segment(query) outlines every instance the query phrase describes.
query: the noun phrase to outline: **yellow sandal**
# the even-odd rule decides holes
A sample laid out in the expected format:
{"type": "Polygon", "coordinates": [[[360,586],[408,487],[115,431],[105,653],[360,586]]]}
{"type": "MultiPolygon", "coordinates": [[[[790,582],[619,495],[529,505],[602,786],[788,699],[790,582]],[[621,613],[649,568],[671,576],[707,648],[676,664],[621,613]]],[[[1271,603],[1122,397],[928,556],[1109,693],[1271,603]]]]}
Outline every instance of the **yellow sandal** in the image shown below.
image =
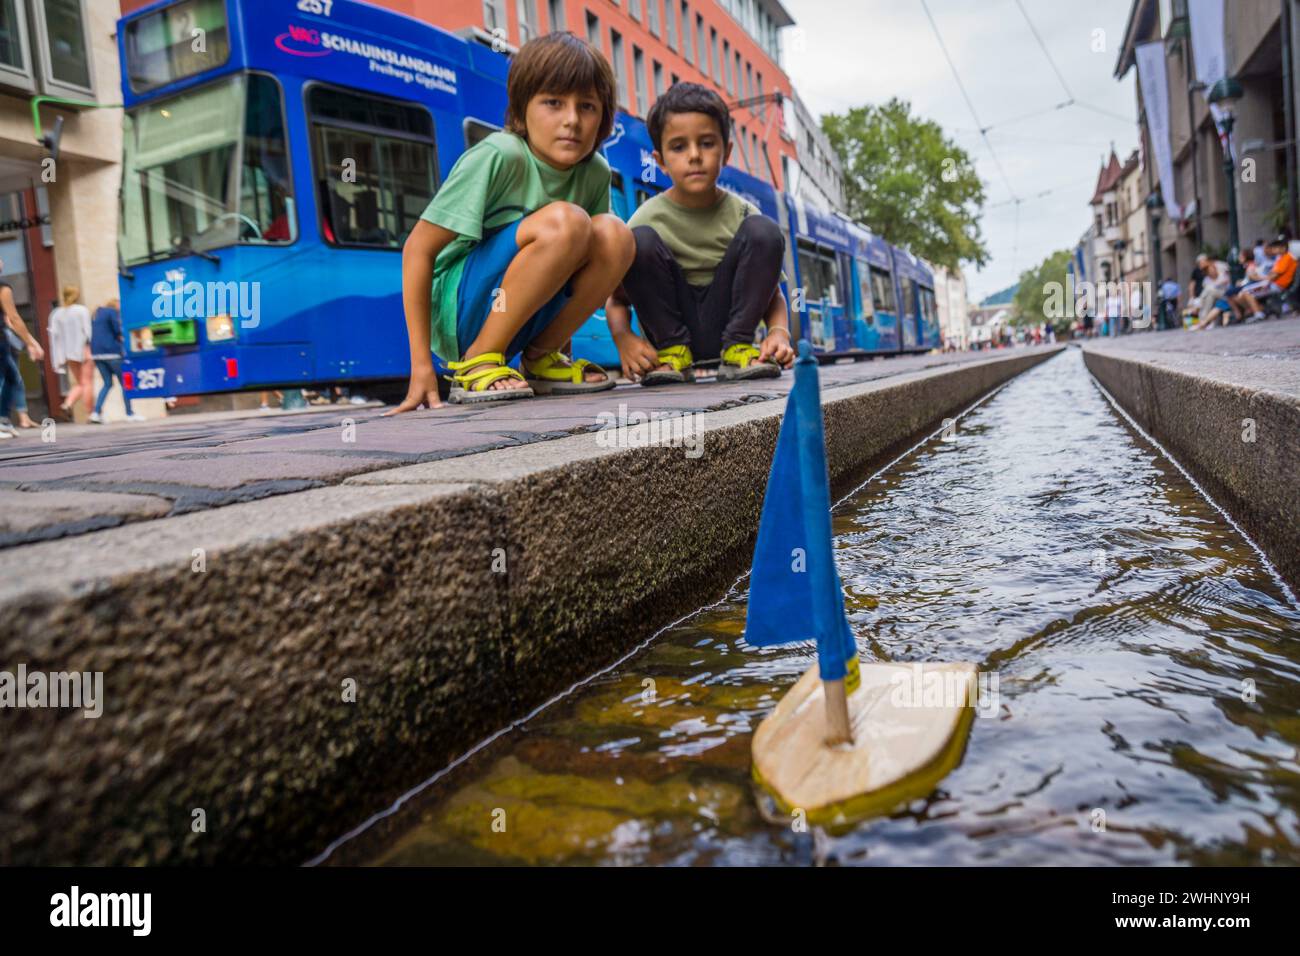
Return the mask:
{"type": "Polygon", "coordinates": [[[660,363],[669,365],[671,369],[655,370],[645,374],[640,381],[643,386],[650,386],[694,382],[693,355],[688,345],[678,345],[658,350],[657,356],[660,363]]]}
{"type": "Polygon", "coordinates": [[[776,378],[780,376],[782,370],[775,362],[759,360],[760,350],[752,344],[738,343],[728,347],[723,351],[717,377],[719,381],[746,380],[776,378]]]}
{"type": "Polygon", "coordinates": [[[507,366],[503,353],[487,352],[458,362],[450,361],[446,364],[455,373],[451,377],[452,385],[448,399],[449,403],[468,404],[510,400],[533,397],[534,393],[532,387],[504,389],[491,388],[494,382],[509,378],[527,381],[520,372],[507,366]]]}
{"type": "Polygon", "coordinates": [[[601,366],[584,359],[571,360],[560,351],[554,349],[535,360],[524,357],[521,362],[526,380],[538,395],[553,394],[557,395],[580,394],[603,391],[615,387],[615,380],[601,366]],[[606,376],[602,381],[587,381],[585,377],[589,370],[599,371],[606,376]]]}

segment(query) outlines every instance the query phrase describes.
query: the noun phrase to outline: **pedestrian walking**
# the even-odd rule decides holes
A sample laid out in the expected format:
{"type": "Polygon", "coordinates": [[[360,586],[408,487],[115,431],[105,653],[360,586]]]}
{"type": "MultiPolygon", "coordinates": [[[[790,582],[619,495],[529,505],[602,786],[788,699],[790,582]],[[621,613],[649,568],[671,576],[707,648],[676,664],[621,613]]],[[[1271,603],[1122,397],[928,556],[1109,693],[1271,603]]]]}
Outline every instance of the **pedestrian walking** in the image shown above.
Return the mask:
{"type": "MultiPolygon", "coordinates": [[[[20,375],[15,348],[28,351],[34,361],[41,362],[44,358],[44,351],[27,327],[17,310],[11,285],[0,280],[0,311],[4,334],[0,336],[0,440],[15,436],[11,413],[21,428],[35,427],[26,411],[25,387],[20,375]]],[[[4,263],[0,259],[0,276],[4,271],[4,263]]]]}
{"type": "Polygon", "coordinates": [[[125,353],[119,302],[118,298],[112,298],[97,310],[92,322],[91,348],[92,358],[103,382],[89,421],[102,424],[103,406],[112,388],[115,378],[121,387],[127,421],[142,421],[143,417],[133,412],[130,397],[122,381],[122,362],[125,353]]]}
{"type": "Polygon", "coordinates": [[[49,321],[51,345],[51,359],[54,369],[61,373],[66,372],[72,384],[60,407],[71,418],[73,407],[79,399],[84,401],[89,414],[92,410],[90,403],[93,390],[91,378],[91,318],[88,309],[78,302],[80,291],[76,286],[68,285],[62,291],[62,305],[52,311],[49,321]]]}

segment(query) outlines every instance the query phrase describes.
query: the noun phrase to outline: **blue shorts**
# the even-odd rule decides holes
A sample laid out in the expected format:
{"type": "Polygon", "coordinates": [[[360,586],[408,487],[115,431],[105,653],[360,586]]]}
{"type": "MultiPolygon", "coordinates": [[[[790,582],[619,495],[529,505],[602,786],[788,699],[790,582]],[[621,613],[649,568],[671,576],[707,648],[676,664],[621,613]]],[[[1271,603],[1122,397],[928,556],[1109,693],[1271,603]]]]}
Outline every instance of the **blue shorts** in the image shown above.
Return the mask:
{"type": "MultiPolygon", "coordinates": [[[[515,239],[521,220],[517,220],[479,242],[467,255],[457,292],[457,343],[460,355],[464,354],[483,328],[494,303],[493,291],[501,287],[504,275],[519,250],[515,239]]],[[[528,320],[511,341],[505,353],[507,361],[511,360],[543,332],[572,296],[571,282],[566,282],[565,286],[548,301],[528,320]]]]}

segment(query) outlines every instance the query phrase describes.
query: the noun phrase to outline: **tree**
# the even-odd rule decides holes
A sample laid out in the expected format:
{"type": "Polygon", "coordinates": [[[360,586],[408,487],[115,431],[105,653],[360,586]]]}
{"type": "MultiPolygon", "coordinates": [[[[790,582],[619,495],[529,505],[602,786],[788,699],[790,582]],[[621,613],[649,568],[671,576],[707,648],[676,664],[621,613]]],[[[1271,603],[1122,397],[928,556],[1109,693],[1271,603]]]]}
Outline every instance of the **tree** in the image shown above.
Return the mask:
{"type": "Polygon", "coordinates": [[[968,153],[946,138],[939,124],[912,115],[910,103],[895,98],[880,106],[869,105],[822,117],[821,125],[841,160],[848,213],[891,242],[940,265],[954,269],[967,261],[982,267],[989,258],[978,221],[986,194],[968,153]]]}
{"type": "Polygon", "coordinates": [[[1067,300],[1073,293],[1067,282],[1067,268],[1071,258],[1071,251],[1066,249],[1052,253],[1037,266],[1022,273],[1012,304],[1014,324],[1035,324],[1047,321],[1060,330],[1067,328],[1072,320],[1069,316],[1073,313],[1074,303],[1067,300]]]}

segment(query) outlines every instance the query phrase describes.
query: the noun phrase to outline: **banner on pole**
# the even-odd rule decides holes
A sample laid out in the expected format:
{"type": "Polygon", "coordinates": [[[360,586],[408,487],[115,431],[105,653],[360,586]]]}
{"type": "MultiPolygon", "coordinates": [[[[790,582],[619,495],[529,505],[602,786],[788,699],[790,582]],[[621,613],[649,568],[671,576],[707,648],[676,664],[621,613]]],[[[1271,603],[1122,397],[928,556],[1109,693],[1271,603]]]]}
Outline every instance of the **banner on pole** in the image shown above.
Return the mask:
{"type": "MultiPolygon", "coordinates": [[[[1208,99],[1210,91],[1217,82],[1229,74],[1226,54],[1225,11],[1225,0],[1188,0],[1192,52],[1197,83],[1204,85],[1203,95],[1208,99]]],[[[1224,111],[1216,104],[1207,103],[1222,146],[1226,151],[1231,145],[1233,161],[1236,161],[1236,144],[1229,144],[1224,124],[1224,111]]]]}
{"type": "Polygon", "coordinates": [[[1182,220],[1182,210],[1178,200],[1173,168],[1170,129],[1168,83],[1163,40],[1138,45],[1135,49],[1139,83],[1164,203],[1170,216],[1177,220],[1182,220]]]}

